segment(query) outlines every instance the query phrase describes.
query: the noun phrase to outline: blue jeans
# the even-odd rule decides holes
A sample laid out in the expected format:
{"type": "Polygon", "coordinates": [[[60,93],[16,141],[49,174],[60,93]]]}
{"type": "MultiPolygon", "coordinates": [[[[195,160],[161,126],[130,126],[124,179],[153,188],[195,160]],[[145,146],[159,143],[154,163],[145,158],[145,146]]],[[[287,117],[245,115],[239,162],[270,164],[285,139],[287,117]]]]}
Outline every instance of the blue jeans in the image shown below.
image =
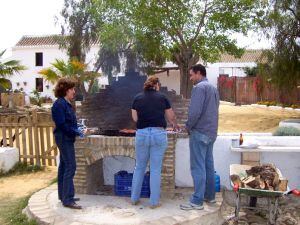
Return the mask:
{"type": "Polygon", "coordinates": [[[64,205],[68,205],[74,202],[74,193],[75,195],[73,179],[75,174],[76,168],[75,152],[74,145],[74,141],[70,138],[62,134],[55,134],[55,140],[60,152],[60,162],[58,170],[58,197],[62,202],[64,205]]]}
{"type": "Polygon", "coordinates": [[[161,173],[162,163],[165,152],[167,148],[167,135],[166,131],[162,128],[149,127],[142,129],[138,129],[136,133],[135,144],[136,163],[133,176],[131,195],[131,201],[134,202],[139,201],[144,176],[148,161],[150,160],[150,189],[151,193],[150,198],[150,204],[155,205],[159,204],[160,195],[161,173]]]}
{"type": "Polygon", "coordinates": [[[213,149],[213,145],[215,140],[213,140],[207,136],[197,131],[193,130],[190,134],[189,144],[190,148],[190,152],[191,174],[193,179],[194,185],[194,192],[189,202],[199,205],[203,204],[204,199],[211,200],[215,199],[215,181],[214,170],[213,149]]]}

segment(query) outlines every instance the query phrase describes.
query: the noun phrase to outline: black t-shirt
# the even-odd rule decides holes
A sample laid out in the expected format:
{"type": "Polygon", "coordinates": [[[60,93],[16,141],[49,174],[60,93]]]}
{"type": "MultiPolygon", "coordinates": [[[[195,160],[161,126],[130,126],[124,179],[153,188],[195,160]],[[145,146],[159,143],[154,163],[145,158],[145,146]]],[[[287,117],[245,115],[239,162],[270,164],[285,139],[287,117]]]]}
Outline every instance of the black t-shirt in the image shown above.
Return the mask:
{"type": "Polygon", "coordinates": [[[166,109],[170,109],[171,107],[170,103],[166,96],[157,91],[153,90],[147,90],[135,96],[132,106],[132,110],[133,109],[137,111],[138,118],[137,125],[137,129],[142,129],[148,127],[162,127],[166,128],[167,124],[165,118],[165,111],[166,109]]]}

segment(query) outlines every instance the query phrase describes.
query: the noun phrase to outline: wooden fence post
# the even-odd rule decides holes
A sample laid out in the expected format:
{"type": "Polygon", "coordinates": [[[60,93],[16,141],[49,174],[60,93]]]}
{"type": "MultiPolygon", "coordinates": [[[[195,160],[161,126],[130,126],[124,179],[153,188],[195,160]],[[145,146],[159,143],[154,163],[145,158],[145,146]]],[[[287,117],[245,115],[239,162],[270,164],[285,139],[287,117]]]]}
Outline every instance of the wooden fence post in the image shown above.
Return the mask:
{"type": "Polygon", "coordinates": [[[34,144],[36,159],[36,165],[39,166],[40,166],[40,157],[39,140],[38,128],[37,124],[38,126],[37,110],[36,109],[32,111],[32,121],[34,136],[34,144]]]}

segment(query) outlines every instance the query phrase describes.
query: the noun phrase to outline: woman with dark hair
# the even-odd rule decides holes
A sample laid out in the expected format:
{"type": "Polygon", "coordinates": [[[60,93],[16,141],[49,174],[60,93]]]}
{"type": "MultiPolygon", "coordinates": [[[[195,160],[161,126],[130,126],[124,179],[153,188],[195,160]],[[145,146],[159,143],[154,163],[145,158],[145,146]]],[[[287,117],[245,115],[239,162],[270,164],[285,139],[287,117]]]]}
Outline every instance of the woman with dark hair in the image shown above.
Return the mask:
{"type": "Polygon", "coordinates": [[[71,102],[74,98],[75,94],[75,83],[72,79],[61,78],[56,85],[54,92],[57,99],[54,103],[52,109],[52,118],[55,124],[54,134],[55,140],[60,152],[60,161],[58,171],[58,196],[64,206],[75,209],[79,209],[83,208],[74,202],[79,200],[78,198],[74,198],[75,193],[73,180],[75,173],[76,169],[76,165],[74,144],[76,136],[83,136],[86,130],[80,131],[77,126],[77,122],[75,113],[72,106],[71,102]]]}
{"type": "Polygon", "coordinates": [[[164,95],[159,92],[160,85],[159,80],[156,76],[150,76],[144,84],[144,91],[136,96],[132,105],[132,118],[137,124],[137,129],[135,141],[135,145],[136,163],[133,176],[131,198],[132,204],[137,205],[139,201],[143,180],[148,161],[150,160],[150,189],[151,193],[150,198],[150,208],[156,208],[160,206],[159,200],[160,194],[161,172],[163,157],[168,144],[167,139],[166,127],[167,125],[165,118],[165,116],[175,129],[179,128],[176,121],[175,115],[172,109],[169,101],[164,95]]]}

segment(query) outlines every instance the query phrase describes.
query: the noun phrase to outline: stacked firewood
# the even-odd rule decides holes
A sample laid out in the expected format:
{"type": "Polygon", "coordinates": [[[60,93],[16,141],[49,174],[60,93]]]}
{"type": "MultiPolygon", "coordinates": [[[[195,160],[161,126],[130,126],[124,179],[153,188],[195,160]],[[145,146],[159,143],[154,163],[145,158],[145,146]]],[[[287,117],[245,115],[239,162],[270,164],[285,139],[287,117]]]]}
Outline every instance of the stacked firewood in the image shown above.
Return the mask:
{"type": "Polygon", "coordinates": [[[237,175],[231,175],[231,179],[233,183],[238,185],[239,187],[246,188],[250,188],[266,190],[275,191],[286,191],[287,187],[287,180],[283,178],[280,178],[278,173],[277,172],[275,167],[271,164],[263,164],[265,165],[255,166],[252,167],[248,170],[246,170],[247,176],[242,178],[241,178],[237,175]]]}

